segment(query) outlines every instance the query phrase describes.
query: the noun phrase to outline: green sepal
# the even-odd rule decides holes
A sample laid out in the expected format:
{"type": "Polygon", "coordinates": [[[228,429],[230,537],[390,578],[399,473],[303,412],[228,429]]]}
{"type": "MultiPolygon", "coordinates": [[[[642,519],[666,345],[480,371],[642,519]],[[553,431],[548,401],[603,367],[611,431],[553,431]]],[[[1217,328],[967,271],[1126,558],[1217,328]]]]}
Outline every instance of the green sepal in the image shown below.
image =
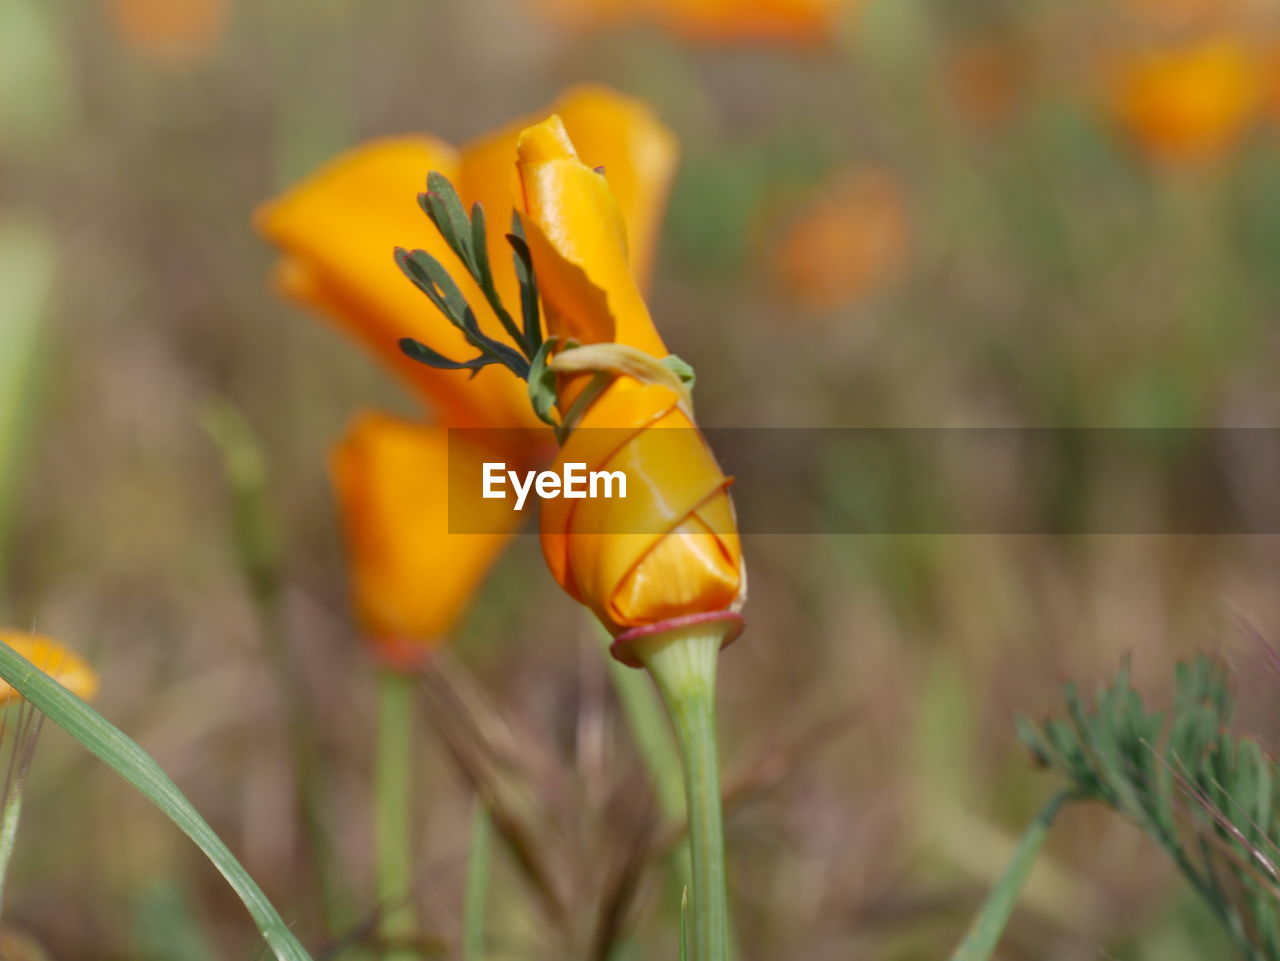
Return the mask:
{"type": "Polygon", "coordinates": [[[473,276],[500,322],[507,333],[527,356],[533,349],[527,343],[524,336],[503,304],[496,288],[488,255],[487,245],[486,222],[483,205],[477,202],[471,209],[471,226],[475,268],[473,276]]]}
{"type": "Polygon", "coordinates": [[[511,232],[505,236],[513,251],[513,259],[521,296],[521,307],[525,341],[529,349],[536,351],[541,345],[542,339],[540,311],[538,291],[531,252],[526,239],[521,219],[517,213],[513,213],[511,232]]]}
{"type": "Polygon", "coordinates": [[[427,180],[428,192],[418,195],[419,204],[434,224],[448,245],[473,275],[477,273],[477,264],[470,223],[458,194],[449,180],[437,171],[430,171],[427,180]]]}
{"type": "Polygon", "coordinates": [[[401,269],[419,289],[423,291],[437,308],[459,329],[473,346],[504,364],[522,379],[528,376],[528,363],[522,355],[508,345],[489,337],[480,330],[474,313],[446,269],[430,254],[422,250],[407,251],[397,247],[395,257],[401,269]]]}
{"type": "Polygon", "coordinates": [[[676,355],[670,354],[661,359],[661,363],[673,372],[691,392],[696,382],[696,374],[693,366],[676,355]]]}
{"type": "Polygon", "coordinates": [[[549,367],[550,354],[556,343],[556,338],[552,337],[543,342],[533,357],[530,365],[528,379],[528,391],[531,404],[538,418],[553,427],[557,427],[558,423],[551,412],[557,401],[556,384],[557,376],[549,367]]]}
{"type": "Polygon", "coordinates": [[[477,372],[484,367],[500,362],[496,358],[486,355],[482,355],[467,361],[455,361],[435,351],[416,339],[405,337],[398,341],[399,349],[410,359],[437,369],[452,370],[469,370],[477,372]]]}

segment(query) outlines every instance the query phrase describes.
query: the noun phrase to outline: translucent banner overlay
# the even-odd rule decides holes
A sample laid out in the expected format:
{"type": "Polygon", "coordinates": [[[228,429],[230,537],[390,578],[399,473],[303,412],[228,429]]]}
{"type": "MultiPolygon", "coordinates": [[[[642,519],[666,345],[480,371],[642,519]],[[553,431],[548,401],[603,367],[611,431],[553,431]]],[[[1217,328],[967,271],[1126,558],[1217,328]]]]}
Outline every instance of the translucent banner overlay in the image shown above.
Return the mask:
{"type": "Polygon", "coordinates": [[[555,510],[589,508],[594,533],[651,534],[671,530],[672,520],[718,484],[714,463],[730,478],[739,531],[754,534],[1280,534],[1280,428],[1146,429],[1035,429],[1001,428],[875,429],[711,428],[698,432],[680,429],[648,430],[642,444],[630,430],[580,430],[562,451],[547,431],[450,430],[448,525],[450,533],[494,533],[523,524],[536,528],[539,512],[550,500],[561,499],[555,510]],[[589,477],[589,473],[625,473],[627,498],[620,498],[617,477],[589,477]],[[585,495],[564,500],[566,462],[584,465],[568,471],[570,493],[585,495]],[[527,490],[523,510],[516,510],[518,487],[527,490]],[[536,472],[557,474],[542,481],[540,498],[536,472]]]}

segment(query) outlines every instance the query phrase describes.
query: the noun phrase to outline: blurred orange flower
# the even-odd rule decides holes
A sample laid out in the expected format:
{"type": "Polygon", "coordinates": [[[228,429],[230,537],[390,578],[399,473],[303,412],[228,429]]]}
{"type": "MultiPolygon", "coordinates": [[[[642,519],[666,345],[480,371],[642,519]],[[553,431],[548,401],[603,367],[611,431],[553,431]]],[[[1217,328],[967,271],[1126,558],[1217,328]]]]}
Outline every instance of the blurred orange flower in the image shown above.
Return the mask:
{"type": "Polygon", "coordinates": [[[637,21],[648,22],[694,41],[775,41],[795,43],[810,43],[830,38],[847,8],[861,5],[853,0],[535,0],[536,7],[551,20],[571,28],[593,28],[637,21]]]}
{"type": "Polygon", "coordinates": [[[1250,0],[1122,0],[1122,5],[1132,14],[1150,23],[1168,27],[1184,27],[1190,25],[1204,25],[1228,22],[1244,14],[1251,5],[1250,0]]]}
{"type": "Polygon", "coordinates": [[[1112,75],[1109,93],[1113,115],[1137,147],[1155,162],[1173,166],[1203,166],[1220,160],[1237,146],[1258,116],[1263,97],[1263,73],[1258,52],[1244,40],[1225,37],[1207,37],[1172,47],[1134,52],[1117,62],[1112,75]]]}
{"type": "Polygon", "coordinates": [[[909,251],[909,230],[906,200],[898,180],[889,172],[872,169],[850,169],[835,175],[780,236],[771,261],[781,284],[796,301],[814,311],[830,311],[865,296],[894,279],[903,269],[909,251]]]}
{"type": "Polygon", "coordinates": [[[613,634],[685,615],[725,611],[739,605],[744,589],[740,545],[726,479],[695,424],[682,385],[660,361],[667,353],[629,268],[623,214],[606,180],[580,160],[564,124],[555,116],[523,132],[517,149],[526,210],[526,228],[551,336],[577,339],[587,346],[561,352],[555,361],[570,361],[560,385],[560,410],[566,410],[598,370],[614,374],[606,389],[590,403],[562,448],[558,463],[582,462],[591,470],[622,470],[630,481],[626,499],[547,500],[542,513],[542,545],[550,570],[565,590],[592,609],[613,634]]]}
{"type": "Polygon", "coordinates": [[[337,496],[351,570],[353,601],[362,629],[389,663],[408,668],[422,652],[443,640],[453,628],[509,540],[515,529],[473,534],[449,534],[448,487],[450,457],[472,457],[478,461],[491,455],[455,437],[451,444],[447,429],[374,412],[358,415],[331,453],[331,472],[337,496]]]}
{"type": "Polygon", "coordinates": [[[224,33],[229,19],[229,0],[108,0],[110,19],[119,37],[141,56],[158,63],[179,66],[190,65],[204,58],[214,49],[224,33]]]}
{"type": "MultiPolygon", "coordinates": [[[[0,630],[0,642],[5,644],[24,657],[40,670],[54,678],[70,691],[85,700],[91,699],[96,695],[99,685],[98,676],[83,658],[65,646],[47,637],[11,630],[0,630]]],[[[0,679],[0,706],[22,697],[6,682],[0,679]]]]}
{"type": "MultiPolygon", "coordinates": [[[[448,427],[536,426],[523,383],[504,368],[488,368],[472,381],[469,372],[438,370],[407,360],[397,347],[400,337],[412,337],[448,356],[463,356],[469,349],[460,333],[403,278],[391,255],[395,246],[418,247],[431,253],[457,278],[486,334],[505,341],[507,336],[462,268],[414,201],[431,169],[438,171],[455,183],[465,204],[480,202],[485,205],[490,259],[505,303],[518,303],[518,287],[504,235],[508,232],[517,188],[514,166],[516,136],[528,121],[520,121],[458,151],[430,137],[404,137],[375,141],[343,156],[257,212],[258,228],[284,251],[276,273],[283,292],[336,320],[422,396],[448,427]]],[[[647,272],[676,155],[675,139],[642,103],[601,87],[586,86],[569,90],[553,107],[585,145],[590,162],[604,167],[629,218],[628,241],[642,277],[647,272]]]]}

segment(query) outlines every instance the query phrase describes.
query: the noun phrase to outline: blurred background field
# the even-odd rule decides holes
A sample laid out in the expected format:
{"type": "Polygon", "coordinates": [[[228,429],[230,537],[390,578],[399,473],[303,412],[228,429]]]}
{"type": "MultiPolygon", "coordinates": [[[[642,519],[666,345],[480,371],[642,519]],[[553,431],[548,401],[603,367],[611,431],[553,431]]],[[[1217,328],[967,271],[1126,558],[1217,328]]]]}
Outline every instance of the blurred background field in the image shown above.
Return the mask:
{"type": "MultiPolygon", "coordinates": [[[[311,945],[326,945],[294,809],[284,711],[234,543],[232,502],[207,418],[221,404],[237,408],[262,444],[280,556],[287,663],[317,707],[337,804],[335,843],[358,910],[370,911],[368,781],[373,682],[352,622],[326,464],[328,449],[354,412],[373,405],[413,414],[413,401],[342,336],[282,302],[269,285],[273,254],[251,227],[256,206],[343,149],[376,136],[422,130],[457,144],[547,105],[570,83],[601,82],[645,99],[679,137],[682,157],[659,248],[650,303],[671,349],[697,366],[699,418],[706,426],[1277,426],[1280,416],[1280,7],[1262,0],[879,0],[622,5],[573,0],[8,0],[0,15],[0,596],[5,623],[60,636],[88,655],[104,678],[99,708],[157,756],[311,945]]],[[[1175,657],[1209,648],[1238,665],[1245,727],[1274,743],[1280,724],[1235,617],[1280,635],[1280,537],[1067,535],[748,537],[749,632],[722,660],[722,741],[728,772],[751,786],[728,816],[731,886],[742,959],[943,958],[1051,787],[1013,739],[1012,715],[1047,711],[1065,677],[1102,678],[1128,657],[1139,685],[1159,694],[1175,657]]],[[[4,918],[66,960],[255,957],[254,930],[214,872],[170,825],[61,733],[48,731],[36,761],[4,918]]],[[[597,639],[543,569],[535,539],[524,536],[502,563],[451,651],[551,766],[541,802],[573,827],[562,840],[573,899],[593,897],[590,868],[626,846],[604,801],[638,764],[611,701],[597,639]]],[[[1113,817],[1069,810],[1032,882],[1001,958],[1185,960],[1229,956],[1160,854],[1113,817]]],[[[419,729],[419,901],[438,956],[456,956],[470,798],[429,712],[419,729]]],[[[507,858],[495,864],[492,958],[562,957],[507,858]]],[[[649,872],[628,923],[631,959],[674,958],[673,913],[658,874],[649,872]]],[[[1088,497],[1143,497],[1121,464],[1088,497]]]]}

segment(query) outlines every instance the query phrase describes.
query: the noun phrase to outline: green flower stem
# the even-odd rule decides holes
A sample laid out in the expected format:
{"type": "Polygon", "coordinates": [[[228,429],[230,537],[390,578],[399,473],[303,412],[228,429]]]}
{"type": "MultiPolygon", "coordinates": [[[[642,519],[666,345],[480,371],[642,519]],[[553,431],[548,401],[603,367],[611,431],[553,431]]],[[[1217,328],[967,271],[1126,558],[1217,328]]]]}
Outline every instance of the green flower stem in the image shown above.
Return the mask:
{"type": "MultiPolygon", "coordinates": [[[[12,220],[8,216],[0,232],[0,594],[7,574],[9,534],[16,511],[24,465],[23,454],[38,408],[38,383],[43,365],[44,326],[53,284],[54,249],[51,241],[40,224],[12,220]]],[[[0,41],[0,60],[5,45],[0,41]]],[[[30,15],[38,15],[34,4],[30,15]]]]}
{"type": "Polygon", "coordinates": [[[715,724],[715,682],[718,653],[723,639],[723,625],[702,624],[673,630],[636,643],[635,653],[654,679],[672,720],[681,754],[689,828],[693,886],[690,917],[691,961],[728,961],[728,916],[720,785],[715,724]]]}
{"type": "Polygon", "coordinates": [[[609,657],[609,674],[626,724],[650,779],[660,809],[664,817],[677,821],[684,816],[684,793],[679,755],[664,713],[664,708],[652,684],[644,674],[609,657]]]}
{"type": "Polygon", "coordinates": [[[378,934],[387,947],[381,956],[387,961],[406,961],[417,956],[404,945],[418,932],[412,898],[413,870],[411,839],[412,810],[411,783],[415,677],[384,668],[378,674],[379,721],[375,767],[375,811],[376,891],[379,908],[378,934]]]}
{"type": "Polygon", "coordinates": [[[481,961],[485,951],[485,924],[490,872],[489,868],[492,830],[491,819],[482,801],[477,797],[472,816],[469,859],[467,871],[463,915],[463,961],[481,961]]]}
{"type": "Polygon", "coordinates": [[[281,537],[268,494],[267,464],[263,450],[251,427],[238,410],[227,402],[215,402],[204,412],[203,426],[222,454],[231,503],[233,545],[257,617],[259,630],[286,716],[286,726],[296,783],[298,812],[315,875],[324,918],[331,935],[349,929],[357,920],[333,844],[327,779],[318,721],[301,675],[291,656],[282,605],[281,537]]]}
{"type": "Polygon", "coordinates": [[[1028,828],[1004,874],[993,889],[959,945],[951,957],[951,961],[989,961],[999,944],[1022,889],[1060,809],[1070,796],[1067,791],[1056,795],[1048,802],[1028,828]]]}
{"type": "Polygon", "coordinates": [[[3,898],[8,870],[15,844],[22,808],[24,791],[20,778],[10,792],[0,815],[0,908],[3,904],[3,898]]]}

